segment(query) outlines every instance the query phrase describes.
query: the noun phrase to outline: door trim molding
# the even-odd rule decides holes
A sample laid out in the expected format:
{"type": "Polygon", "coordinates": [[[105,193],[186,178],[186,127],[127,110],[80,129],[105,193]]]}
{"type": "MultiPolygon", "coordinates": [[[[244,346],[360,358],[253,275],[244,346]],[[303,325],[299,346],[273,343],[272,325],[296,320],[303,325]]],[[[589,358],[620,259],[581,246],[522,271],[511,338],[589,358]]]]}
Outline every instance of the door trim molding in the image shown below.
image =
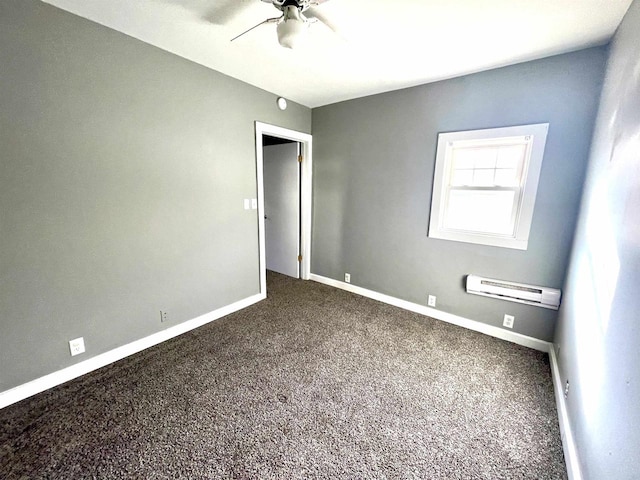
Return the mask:
{"type": "Polygon", "coordinates": [[[259,252],[260,272],[260,293],[266,295],[266,258],[264,212],[264,178],[262,140],[263,134],[300,142],[303,159],[301,170],[301,202],[300,209],[301,213],[300,244],[302,259],[300,267],[300,277],[305,280],[310,279],[311,227],[312,199],[312,135],[261,122],[255,121],[256,145],[256,162],[258,209],[259,252]]]}

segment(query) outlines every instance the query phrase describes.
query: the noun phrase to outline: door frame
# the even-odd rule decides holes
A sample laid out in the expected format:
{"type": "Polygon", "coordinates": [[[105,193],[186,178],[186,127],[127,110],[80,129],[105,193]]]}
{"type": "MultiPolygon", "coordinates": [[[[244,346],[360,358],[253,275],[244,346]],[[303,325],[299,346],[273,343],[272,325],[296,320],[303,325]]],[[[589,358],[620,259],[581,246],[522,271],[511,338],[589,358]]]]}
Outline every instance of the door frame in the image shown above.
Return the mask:
{"type": "Polygon", "coordinates": [[[258,212],[259,248],[260,280],[260,294],[266,296],[266,256],[264,210],[264,201],[263,134],[295,141],[300,143],[303,159],[300,171],[300,252],[302,258],[300,265],[300,279],[309,280],[310,276],[312,196],[312,135],[261,122],[255,121],[255,129],[258,212]]]}

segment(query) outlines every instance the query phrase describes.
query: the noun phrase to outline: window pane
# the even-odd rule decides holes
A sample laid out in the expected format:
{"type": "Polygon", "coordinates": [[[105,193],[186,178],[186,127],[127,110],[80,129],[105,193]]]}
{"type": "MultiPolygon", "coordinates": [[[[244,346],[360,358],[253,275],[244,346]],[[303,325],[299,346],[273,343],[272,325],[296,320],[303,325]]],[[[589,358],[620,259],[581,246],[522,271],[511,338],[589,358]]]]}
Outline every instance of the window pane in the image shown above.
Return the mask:
{"type": "Polygon", "coordinates": [[[513,210],[516,191],[484,191],[462,190],[450,190],[447,210],[445,215],[444,228],[449,229],[506,235],[514,234],[514,219],[513,210]]]}
{"type": "Polygon", "coordinates": [[[518,145],[515,145],[500,147],[497,156],[497,168],[519,169],[521,164],[523,161],[526,150],[526,145],[522,144],[518,145]]]}
{"type": "Polygon", "coordinates": [[[496,169],[495,174],[495,185],[502,186],[518,186],[520,182],[520,178],[518,178],[518,173],[516,169],[496,169]]]}
{"type": "Polygon", "coordinates": [[[451,184],[455,186],[469,186],[473,185],[473,176],[474,170],[470,169],[466,170],[454,170],[452,173],[452,177],[451,184]]]}
{"type": "Polygon", "coordinates": [[[474,170],[473,182],[473,186],[494,186],[494,175],[495,169],[487,169],[485,170],[474,170]]]}
{"type": "Polygon", "coordinates": [[[475,151],[479,149],[472,148],[455,148],[453,151],[453,170],[462,169],[470,169],[474,167],[475,161],[475,151]]]}
{"type": "Polygon", "coordinates": [[[483,147],[481,148],[468,149],[474,151],[475,164],[474,167],[477,168],[496,168],[497,152],[497,148],[493,147],[483,147]]]}

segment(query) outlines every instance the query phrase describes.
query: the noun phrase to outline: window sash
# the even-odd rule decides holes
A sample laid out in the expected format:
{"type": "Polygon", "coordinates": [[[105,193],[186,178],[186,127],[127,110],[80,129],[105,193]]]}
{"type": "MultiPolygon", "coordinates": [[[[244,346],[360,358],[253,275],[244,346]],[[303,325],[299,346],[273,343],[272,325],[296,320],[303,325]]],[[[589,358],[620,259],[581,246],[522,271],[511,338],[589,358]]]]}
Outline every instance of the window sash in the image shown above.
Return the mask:
{"type": "Polygon", "coordinates": [[[528,160],[531,154],[532,140],[532,136],[499,138],[486,140],[478,140],[450,142],[447,146],[446,159],[447,171],[446,185],[452,185],[456,172],[471,172],[472,183],[464,186],[474,186],[476,172],[493,172],[492,179],[494,185],[483,185],[492,187],[505,186],[523,186],[525,179],[524,177],[528,167],[528,160]],[[472,150],[481,151],[485,149],[490,150],[495,150],[495,157],[492,166],[479,166],[476,159],[471,166],[460,167],[457,163],[455,159],[460,152],[472,150]],[[521,155],[513,166],[509,167],[499,166],[499,156],[501,150],[511,147],[524,147],[521,155]],[[510,185],[499,185],[495,183],[496,172],[505,170],[515,170],[514,180],[514,184],[510,185]]]}
{"type": "Polygon", "coordinates": [[[445,195],[440,228],[447,231],[494,236],[508,238],[515,238],[520,203],[522,195],[522,187],[484,187],[462,186],[455,186],[447,185],[445,195]],[[456,191],[465,192],[513,192],[513,198],[510,207],[511,211],[509,221],[509,232],[501,233],[488,229],[480,229],[458,228],[452,227],[447,225],[448,215],[450,211],[451,194],[456,191]]]}

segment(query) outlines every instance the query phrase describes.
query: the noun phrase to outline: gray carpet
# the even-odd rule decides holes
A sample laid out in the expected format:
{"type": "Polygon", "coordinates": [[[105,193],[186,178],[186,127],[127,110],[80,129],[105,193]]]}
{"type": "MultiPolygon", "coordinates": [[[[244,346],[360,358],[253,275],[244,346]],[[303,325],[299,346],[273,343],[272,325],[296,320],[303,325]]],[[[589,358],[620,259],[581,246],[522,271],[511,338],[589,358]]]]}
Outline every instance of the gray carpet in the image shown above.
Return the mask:
{"type": "Polygon", "coordinates": [[[312,282],[303,282],[269,272],[267,300],[174,339],[0,411],[0,478],[261,478],[562,479],[566,476],[547,355],[312,282]]]}

